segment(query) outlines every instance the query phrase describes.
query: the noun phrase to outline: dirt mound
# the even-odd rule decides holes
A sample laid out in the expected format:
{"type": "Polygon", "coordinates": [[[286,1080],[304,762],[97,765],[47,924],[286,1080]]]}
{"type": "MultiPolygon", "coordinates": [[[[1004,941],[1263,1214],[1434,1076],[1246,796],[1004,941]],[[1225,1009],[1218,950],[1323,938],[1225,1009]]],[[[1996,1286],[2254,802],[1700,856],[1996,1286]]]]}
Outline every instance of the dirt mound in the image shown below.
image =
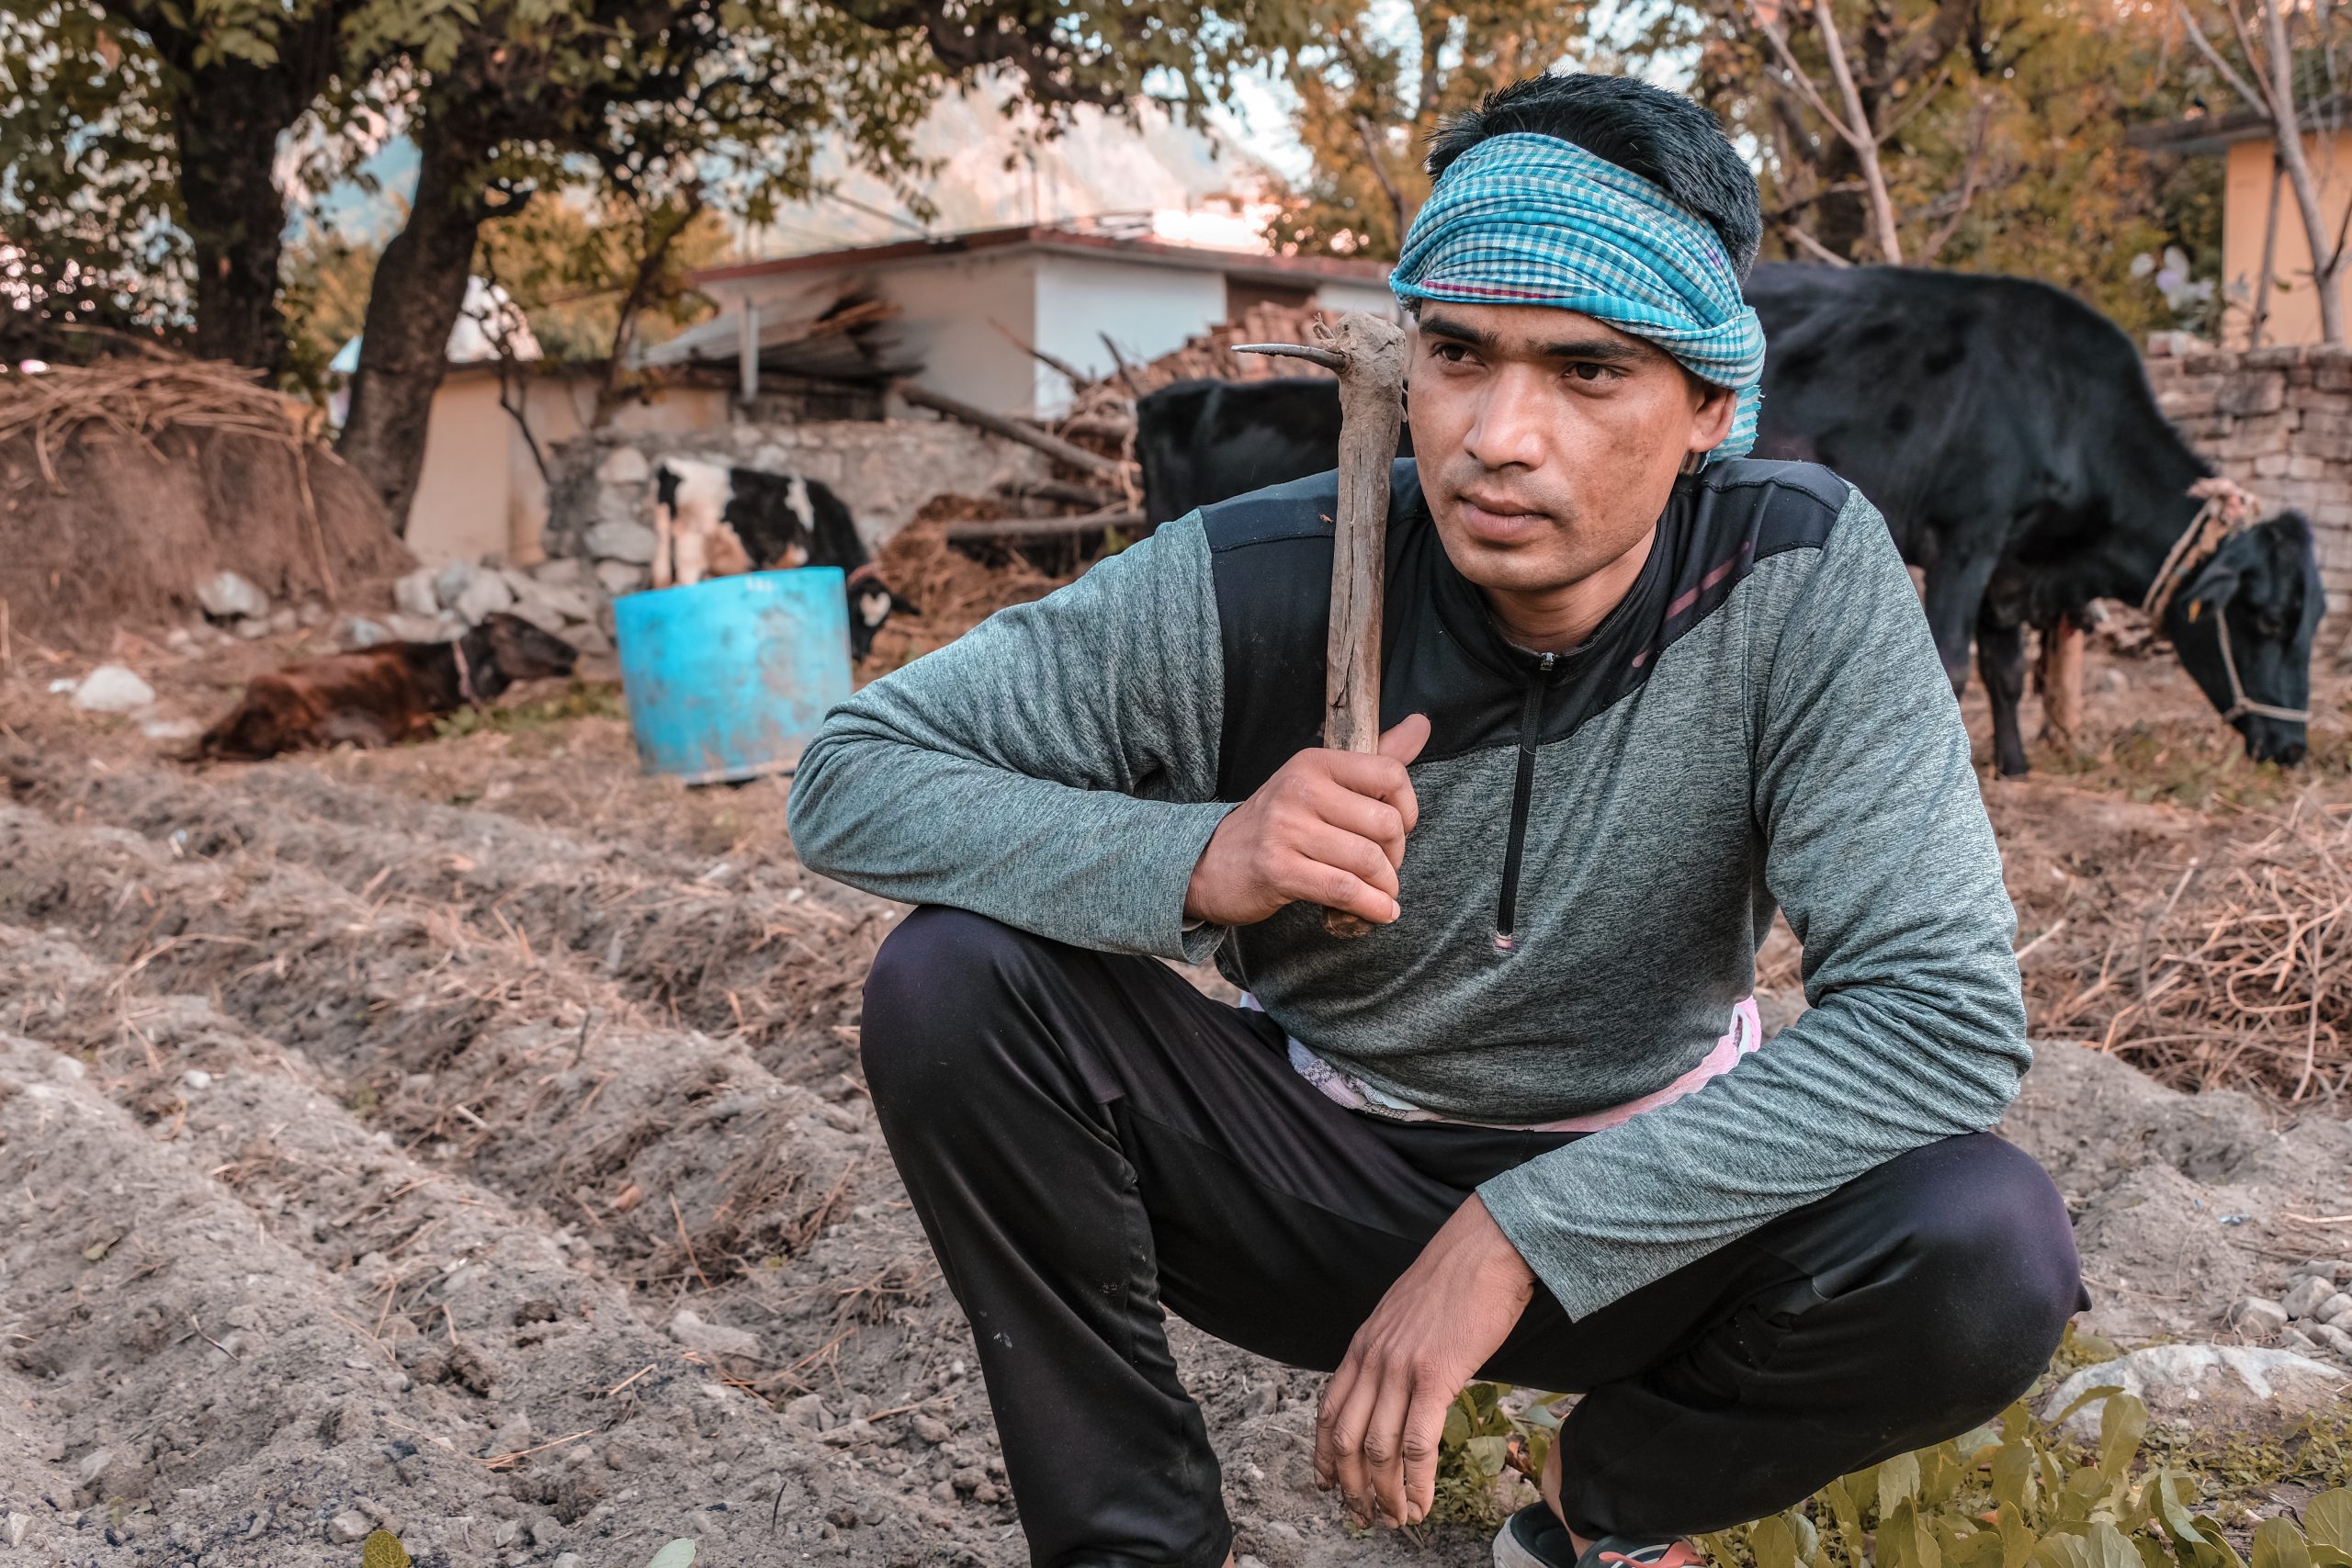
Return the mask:
{"type": "Polygon", "coordinates": [[[196,610],[195,584],[222,570],[236,571],[276,599],[337,598],[347,586],[413,565],[360,476],[312,442],[286,400],[218,367],[141,367],[144,380],[125,380],[125,370],[112,367],[0,378],[0,597],[15,638],[86,649],[103,649],[116,625],[148,626],[186,619],[196,610]]]}

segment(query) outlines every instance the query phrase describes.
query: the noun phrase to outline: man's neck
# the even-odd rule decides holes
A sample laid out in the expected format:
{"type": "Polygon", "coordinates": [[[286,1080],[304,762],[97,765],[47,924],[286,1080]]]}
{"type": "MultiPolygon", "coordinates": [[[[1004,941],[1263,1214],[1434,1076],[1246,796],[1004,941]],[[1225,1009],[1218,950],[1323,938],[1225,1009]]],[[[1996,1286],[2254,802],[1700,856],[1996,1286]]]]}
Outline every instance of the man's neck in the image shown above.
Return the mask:
{"type": "Polygon", "coordinates": [[[1624,597],[1640,576],[1657,536],[1653,526],[1634,546],[1590,574],[1563,585],[1531,591],[1482,588],[1495,623],[1511,643],[1531,652],[1564,653],[1584,643],[1624,597]]]}

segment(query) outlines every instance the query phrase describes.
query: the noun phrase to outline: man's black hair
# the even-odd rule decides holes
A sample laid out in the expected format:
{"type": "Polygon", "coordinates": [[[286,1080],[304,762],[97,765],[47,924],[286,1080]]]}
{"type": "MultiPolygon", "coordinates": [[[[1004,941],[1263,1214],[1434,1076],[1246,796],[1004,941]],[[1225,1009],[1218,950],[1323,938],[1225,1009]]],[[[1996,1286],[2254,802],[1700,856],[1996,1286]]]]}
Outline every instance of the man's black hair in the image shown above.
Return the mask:
{"type": "Polygon", "coordinates": [[[1633,78],[1600,74],[1544,74],[1521,80],[1487,95],[1478,108],[1451,118],[1431,136],[1425,167],[1434,179],[1478,141],[1513,131],[1548,135],[1572,143],[1653,182],[1715,229],[1737,276],[1745,280],[1758,254],[1762,231],[1757,180],[1710,113],[1689,99],[1633,78]]]}

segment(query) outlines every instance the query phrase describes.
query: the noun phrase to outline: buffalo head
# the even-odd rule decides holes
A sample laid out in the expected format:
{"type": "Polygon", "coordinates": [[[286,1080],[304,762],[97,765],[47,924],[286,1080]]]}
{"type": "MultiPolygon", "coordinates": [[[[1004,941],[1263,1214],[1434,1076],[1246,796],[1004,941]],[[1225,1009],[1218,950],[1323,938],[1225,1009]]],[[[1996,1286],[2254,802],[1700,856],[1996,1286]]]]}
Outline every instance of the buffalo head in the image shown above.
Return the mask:
{"type": "Polygon", "coordinates": [[[2301,513],[2286,512],[2232,536],[2174,595],[2165,613],[2163,628],[2190,674],[2215,706],[2243,735],[2248,754],[2256,761],[2295,765],[2307,751],[2306,724],[2301,718],[2258,711],[2266,707],[2297,714],[2310,707],[2310,656],[2325,605],[2311,528],[2301,513]]]}

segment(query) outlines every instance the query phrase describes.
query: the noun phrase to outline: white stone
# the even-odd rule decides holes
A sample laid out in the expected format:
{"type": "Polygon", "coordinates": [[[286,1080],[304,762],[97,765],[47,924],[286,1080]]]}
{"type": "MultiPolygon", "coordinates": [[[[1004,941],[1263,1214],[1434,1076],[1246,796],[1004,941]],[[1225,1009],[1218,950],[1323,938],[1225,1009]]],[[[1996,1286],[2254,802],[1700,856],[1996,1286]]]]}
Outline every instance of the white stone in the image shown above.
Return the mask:
{"type": "MultiPolygon", "coordinates": [[[[2202,1344],[2169,1344],[2144,1348],[2114,1360],[2085,1367],[2055,1388],[2043,1402],[2043,1417],[2051,1418],[2093,1387],[2114,1385],[2143,1400],[2154,1418],[2192,1426],[2199,1431],[2274,1429],[2302,1416],[2336,1406],[2346,1382],[2342,1371],[2287,1349],[2202,1344]]],[[[2080,1440],[2097,1440],[2101,1402],[2094,1402],[2067,1419],[2066,1432],[2080,1440]]]]}
{"type": "Polygon", "coordinates": [[[2352,1319],[2352,1295],[2339,1291],[2320,1304],[2312,1315],[2323,1323],[2346,1327],[2346,1319],[2352,1319]]]}
{"type": "Polygon", "coordinates": [[[397,614],[385,617],[385,626],[396,640],[413,642],[428,642],[447,640],[461,629],[453,623],[437,617],[422,617],[397,614]]]}
{"type": "Polygon", "coordinates": [[[561,635],[567,628],[565,617],[543,598],[519,598],[505,611],[552,635],[561,635]]]}
{"type": "Polygon", "coordinates": [[[451,606],[460,619],[470,625],[478,625],[491,614],[514,609],[515,602],[514,592],[502,576],[483,571],[476,575],[451,606]]]}
{"type": "Polygon", "coordinates": [[[381,623],[366,617],[352,615],[345,618],[335,628],[335,638],[343,646],[355,649],[376,646],[397,639],[395,634],[381,623]]]}
{"type": "Polygon", "coordinates": [[[441,604],[435,587],[435,575],[430,568],[420,568],[396,581],[393,592],[397,608],[402,613],[422,617],[430,617],[438,614],[441,604]]]}
{"type": "Polygon", "coordinates": [[[95,1450],[77,1462],[74,1472],[77,1483],[83,1487],[93,1487],[97,1485],[112,1463],[114,1456],[109,1450],[99,1449],[95,1450]]]}
{"type": "Polygon", "coordinates": [[[519,1453],[532,1446],[533,1427],[526,1412],[516,1411],[503,1419],[493,1431],[484,1452],[489,1456],[519,1453]]]}
{"type": "Polygon", "coordinates": [[[20,1547],[25,1540],[31,1521],[28,1516],[10,1510],[0,1523],[0,1530],[4,1530],[6,1543],[12,1550],[20,1547]]]}
{"type": "Polygon", "coordinates": [[[332,615],[325,606],[314,601],[306,600],[296,608],[295,614],[298,624],[307,629],[313,629],[327,623],[332,615]]]}
{"type": "Polygon", "coordinates": [[[243,640],[253,641],[267,637],[272,629],[267,619],[245,618],[233,623],[232,629],[235,637],[243,640]]]}
{"type": "Polygon", "coordinates": [[[200,1091],[209,1088],[213,1080],[211,1076],[207,1070],[192,1068],[184,1073],[182,1081],[188,1089],[200,1091]]]}
{"type": "Polygon", "coordinates": [[[146,739],[158,741],[172,742],[193,739],[203,732],[203,726],[196,720],[183,717],[154,719],[141,725],[141,734],[146,739]]]}
{"type": "Polygon", "coordinates": [[[2288,1291],[2282,1301],[2283,1307],[2292,1318],[2300,1319],[2312,1316],[2321,1304],[2337,1293],[2332,1279],[2323,1276],[2313,1276],[2302,1279],[2288,1291]]]}
{"type": "Polygon", "coordinates": [[[583,542],[591,555],[601,560],[617,560],[638,565],[649,565],[654,558],[657,538],[654,529],[641,522],[608,518],[592,526],[586,533],[583,542]]]}
{"type": "Polygon", "coordinates": [[[530,573],[537,581],[548,587],[578,590],[585,587],[588,581],[588,563],[572,557],[561,557],[541,562],[530,569],[530,573]]]}
{"type": "Polygon", "coordinates": [[[612,641],[595,622],[589,621],[568,626],[560,634],[583,656],[606,654],[613,650],[612,641]]]}
{"type": "Polygon", "coordinates": [[[594,570],[596,580],[608,595],[616,597],[643,589],[649,579],[647,571],[640,566],[616,560],[604,560],[597,563],[594,570]]]}
{"type": "Polygon", "coordinates": [[[270,612],[270,600],[261,589],[236,572],[224,570],[196,584],[196,594],[206,614],[217,619],[228,620],[247,616],[265,616],[270,612]]]}
{"type": "Polygon", "coordinates": [[[760,1348],[759,1337],[748,1331],[730,1325],[707,1322],[690,1310],[682,1310],[674,1314],[668,1326],[671,1337],[683,1345],[708,1355],[757,1358],[760,1348]]]}
{"type": "Polygon", "coordinates": [[[85,711],[110,713],[130,713],[153,704],[156,695],[151,685],[126,666],[107,663],[94,670],[74,688],[74,706],[85,711]]]}
{"type": "Polygon", "coordinates": [[[2267,1338],[2284,1329],[2289,1322],[2289,1314],[2279,1303],[2260,1297],[2247,1297],[2237,1302],[2228,1312],[2226,1321],[2229,1326],[2252,1338],[2267,1338]]]}
{"type": "Polygon", "coordinates": [[[2298,1266],[2292,1272],[2291,1279],[2298,1280],[2316,1276],[2324,1277],[2340,1285],[2352,1281],[2352,1260],[2337,1259],[2313,1259],[2298,1266]]]}
{"type": "Polygon", "coordinates": [[[356,1543],[363,1540],[372,1531],[373,1524],[367,1515],[356,1508],[340,1514],[330,1520],[326,1528],[328,1538],[339,1543],[356,1543]]]}
{"type": "Polygon", "coordinates": [[[2307,1333],[2339,1359],[2352,1363],[2352,1333],[2347,1333],[2346,1329],[2324,1323],[2307,1325],[2307,1333]]]}
{"type": "Polygon", "coordinates": [[[831,1416],[820,1395],[812,1393],[791,1399],[783,1408],[782,1415],[786,1424],[811,1431],[822,1430],[831,1416]]]}
{"type": "Polygon", "coordinates": [[[186,626],[175,626],[164,635],[164,645],[168,649],[184,657],[194,657],[199,650],[199,646],[194,634],[186,626]]]}
{"type": "Polygon", "coordinates": [[[480,569],[471,562],[459,558],[446,563],[435,575],[433,582],[437,605],[442,608],[453,608],[458,598],[480,574],[480,569]]]}
{"type": "Polygon", "coordinates": [[[270,632],[278,635],[285,635],[297,629],[300,623],[299,613],[291,606],[282,606],[267,615],[266,624],[270,632]]]}
{"type": "Polygon", "coordinates": [[[604,458],[597,470],[597,479],[604,484],[612,485],[642,483],[650,477],[650,466],[646,457],[633,446],[617,446],[604,458]]]}

